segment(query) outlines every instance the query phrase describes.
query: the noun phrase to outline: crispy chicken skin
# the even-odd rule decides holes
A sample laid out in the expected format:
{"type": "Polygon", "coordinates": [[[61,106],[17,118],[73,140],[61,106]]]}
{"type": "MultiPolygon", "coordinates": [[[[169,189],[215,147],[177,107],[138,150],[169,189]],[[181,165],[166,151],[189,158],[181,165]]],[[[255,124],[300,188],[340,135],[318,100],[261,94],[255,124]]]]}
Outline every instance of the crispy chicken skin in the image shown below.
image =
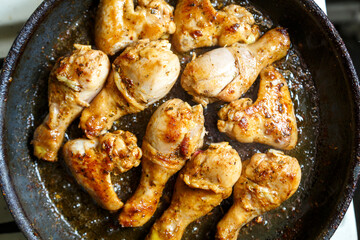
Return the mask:
{"type": "Polygon", "coordinates": [[[259,35],[259,27],[255,25],[255,21],[251,13],[244,8],[240,6],[232,4],[219,11],[215,10],[210,1],[211,0],[180,0],[176,6],[174,19],[176,26],[176,30],[171,41],[176,49],[181,52],[185,52],[196,48],[214,46],[218,45],[223,46],[228,46],[238,42],[249,44],[255,42],[259,35]]]}
{"type": "Polygon", "coordinates": [[[142,155],[142,151],[137,145],[137,139],[132,133],[120,130],[113,133],[107,133],[95,139],[90,140],[86,139],[78,139],[69,141],[64,145],[63,152],[64,158],[66,163],[76,180],[92,197],[102,208],[112,211],[115,211],[121,208],[123,204],[114,191],[110,177],[110,172],[115,171],[118,173],[123,173],[140,164],[140,159],[142,155]]]}
{"type": "Polygon", "coordinates": [[[146,239],[149,240],[180,240],[186,227],[192,222],[210,212],[215,207],[221,203],[223,199],[227,198],[231,195],[233,186],[240,177],[242,165],[241,160],[238,154],[226,141],[222,143],[212,144],[207,150],[198,154],[191,159],[180,173],[175,184],[174,192],[170,206],[155,223],[146,239]]]}
{"type": "Polygon", "coordinates": [[[41,125],[36,129],[32,143],[34,146],[34,154],[37,158],[49,161],[56,161],[58,151],[62,144],[65,132],[67,128],[74,119],[78,117],[83,109],[88,106],[91,101],[99,92],[103,86],[109,73],[110,63],[107,55],[100,51],[92,50],[90,46],[75,44],[75,49],[71,55],[67,57],[60,58],[52,70],[50,74],[48,86],[48,91],[49,113],[41,125]]]}
{"type": "Polygon", "coordinates": [[[230,47],[220,48],[210,51],[190,62],[186,67],[181,78],[181,85],[189,94],[193,96],[195,101],[205,106],[209,103],[221,100],[226,102],[230,102],[239,98],[249,89],[256,79],[263,68],[284,57],[285,57],[290,47],[290,40],[287,31],[282,28],[275,28],[264,34],[259,40],[254,43],[249,45],[236,43],[230,47]]]}
{"type": "Polygon", "coordinates": [[[96,46],[107,54],[112,55],[128,46],[131,43],[135,42],[139,39],[144,39],[157,40],[166,37],[175,32],[175,24],[173,20],[173,7],[171,6],[163,0],[137,0],[138,5],[134,10],[134,0],[101,0],[100,3],[97,14],[95,28],[95,40],[96,46]]]}
{"type": "Polygon", "coordinates": [[[147,222],[152,216],[156,210],[159,201],[166,183],[168,179],[182,168],[195,151],[201,147],[203,143],[203,138],[205,133],[204,124],[203,107],[199,105],[193,107],[179,99],[172,99],[161,105],[155,112],[151,118],[147,128],[142,147],[143,152],[142,167],[142,173],[140,183],[135,193],[126,203],[120,215],[119,220],[121,225],[127,227],[134,227],[141,226],[147,222]]]}
{"type": "Polygon", "coordinates": [[[126,48],[124,52],[114,61],[106,86],[104,88],[94,100],[89,107],[84,110],[81,116],[80,122],[80,126],[84,131],[87,137],[91,139],[104,133],[112,127],[114,121],[125,115],[142,111],[149,105],[157,101],[166,95],[174,85],[178,77],[180,69],[180,65],[178,57],[170,50],[171,44],[166,40],[151,41],[147,40],[140,40],[140,41],[126,48]]]}
{"type": "Polygon", "coordinates": [[[260,86],[258,94],[258,98],[254,104],[250,98],[240,99],[232,102],[221,109],[218,114],[220,119],[217,124],[219,131],[224,133],[240,142],[247,143],[256,142],[266,144],[280,149],[287,150],[293,149],[296,145],[298,137],[296,118],[293,105],[288,87],[285,79],[273,66],[269,66],[262,71],[260,75],[260,86]]]}
{"type": "Polygon", "coordinates": [[[299,185],[301,177],[301,169],[297,159],[283,154],[282,152],[274,150],[269,150],[266,154],[256,153],[251,159],[244,162],[241,176],[234,188],[234,203],[228,212],[218,224],[216,240],[234,240],[238,239],[239,231],[246,223],[250,222],[253,218],[278,207],[295,193],[299,185]]]}

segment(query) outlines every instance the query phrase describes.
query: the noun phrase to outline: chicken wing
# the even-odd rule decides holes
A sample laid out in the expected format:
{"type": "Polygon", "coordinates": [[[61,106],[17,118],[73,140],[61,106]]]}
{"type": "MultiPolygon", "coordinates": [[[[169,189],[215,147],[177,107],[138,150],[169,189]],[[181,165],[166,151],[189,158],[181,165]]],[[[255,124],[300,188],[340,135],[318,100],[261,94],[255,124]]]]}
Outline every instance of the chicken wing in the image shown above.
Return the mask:
{"type": "Polygon", "coordinates": [[[211,144],[208,150],[200,153],[191,159],[180,173],[177,179],[170,207],[164,213],[155,223],[146,239],[149,240],[180,240],[186,227],[192,222],[210,212],[215,207],[221,203],[223,199],[227,198],[231,195],[233,186],[240,177],[242,165],[241,160],[237,152],[228,143],[224,142],[223,143],[211,144]]]}
{"type": "Polygon", "coordinates": [[[228,46],[238,42],[249,44],[255,42],[259,35],[259,27],[255,25],[255,21],[251,13],[244,8],[240,6],[232,4],[219,11],[216,11],[209,0],[180,0],[176,6],[174,19],[176,26],[176,30],[173,36],[172,41],[173,45],[178,51],[185,52],[195,48],[220,45],[221,46],[228,46]]]}
{"type": "Polygon", "coordinates": [[[83,111],[80,121],[80,125],[89,139],[100,135],[104,133],[112,127],[114,121],[127,114],[139,112],[143,110],[149,105],[164,97],[174,85],[178,77],[180,69],[180,65],[178,57],[170,50],[171,44],[166,40],[151,41],[147,40],[140,40],[139,42],[128,47],[114,62],[106,86],[93,101],[90,106],[83,111]]]}
{"type": "Polygon", "coordinates": [[[299,185],[301,177],[301,169],[297,159],[283,154],[282,152],[274,150],[269,150],[266,154],[256,153],[251,159],[244,162],[242,174],[234,188],[234,203],[228,212],[218,224],[216,240],[237,240],[239,231],[246,223],[250,222],[253,218],[278,207],[295,193],[299,185]]]}
{"type": "Polygon", "coordinates": [[[65,161],[76,180],[92,197],[102,208],[112,211],[115,211],[121,208],[123,204],[114,190],[110,177],[110,173],[114,170],[118,173],[123,173],[140,164],[140,159],[142,155],[142,151],[137,145],[137,139],[132,133],[120,130],[113,133],[108,133],[92,140],[84,139],[78,139],[69,141],[64,145],[63,152],[65,161]]]}
{"type": "Polygon", "coordinates": [[[276,28],[269,31],[265,34],[255,43],[249,45],[234,43],[231,47],[223,48],[219,48],[208,52],[192,61],[187,65],[181,78],[181,85],[189,94],[193,96],[195,101],[205,106],[209,103],[219,100],[230,102],[237,99],[249,89],[256,79],[262,69],[268,65],[284,57],[287,53],[290,47],[290,40],[287,31],[282,28],[276,28]]]}
{"type": "Polygon", "coordinates": [[[139,39],[144,39],[157,40],[161,38],[164,38],[175,32],[175,24],[173,20],[173,7],[171,6],[163,0],[137,0],[137,6],[134,10],[134,4],[133,0],[101,0],[97,14],[95,28],[95,40],[96,46],[107,54],[112,55],[128,46],[131,43],[135,42],[139,39]]]}
{"type": "Polygon", "coordinates": [[[293,149],[296,145],[298,137],[297,126],[293,104],[291,100],[290,94],[285,78],[273,66],[269,66],[262,71],[260,75],[260,86],[258,94],[258,98],[254,104],[250,98],[240,99],[232,102],[221,109],[218,114],[220,119],[217,124],[219,131],[224,133],[240,142],[247,143],[256,142],[266,144],[280,149],[287,150],[293,149]]]}
{"type": "Polygon", "coordinates": [[[151,118],[147,128],[142,147],[144,156],[142,160],[142,174],[139,186],[134,194],[126,203],[120,215],[119,220],[122,226],[130,227],[141,226],[149,220],[156,210],[159,201],[166,183],[168,179],[182,168],[195,151],[201,147],[203,143],[203,138],[205,133],[204,124],[203,108],[199,105],[192,107],[185,102],[179,99],[173,99],[166,102],[158,108],[151,118]]]}
{"type": "Polygon", "coordinates": [[[75,44],[74,46],[76,50],[70,56],[61,58],[57,62],[52,71],[49,78],[48,90],[49,112],[42,124],[36,129],[32,143],[34,146],[34,155],[40,159],[51,161],[56,161],[58,151],[63,141],[65,132],[67,128],[74,119],[78,117],[83,109],[88,106],[91,101],[99,92],[103,86],[107,77],[110,67],[110,63],[107,55],[100,51],[92,50],[90,46],[75,44]]]}

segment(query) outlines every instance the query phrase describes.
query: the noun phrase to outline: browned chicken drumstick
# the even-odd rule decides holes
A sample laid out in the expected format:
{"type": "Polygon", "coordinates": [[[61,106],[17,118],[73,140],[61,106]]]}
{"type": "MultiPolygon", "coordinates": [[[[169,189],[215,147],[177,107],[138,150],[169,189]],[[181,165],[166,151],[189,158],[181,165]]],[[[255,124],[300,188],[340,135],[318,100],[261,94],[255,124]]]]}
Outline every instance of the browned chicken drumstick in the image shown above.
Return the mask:
{"type": "Polygon", "coordinates": [[[200,153],[192,158],[181,172],[177,179],[170,207],[164,213],[155,223],[146,239],[149,240],[180,240],[186,227],[192,222],[210,212],[215,207],[221,203],[223,199],[227,198],[231,195],[233,186],[239,178],[241,173],[241,160],[237,152],[228,143],[224,142],[223,143],[211,144],[209,148],[205,151],[200,153]]]}
{"type": "Polygon", "coordinates": [[[282,28],[275,28],[266,33],[256,42],[249,45],[236,43],[229,47],[216,49],[208,52],[192,61],[187,65],[181,78],[181,85],[189,94],[193,96],[195,101],[205,106],[209,103],[220,100],[230,102],[239,98],[249,89],[256,79],[263,68],[284,57],[285,57],[290,47],[290,40],[287,31],[282,28]]]}
{"type": "Polygon", "coordinates": [[[112,55],[126,47],[139,39],[144,39],[157,40],[173,34],[176,28],[173,19],[173,7],[171,6],[163,0],[138,0],[136,8],[134,8],[134,0],[101,0],[97,14],[95,28],[95,40],[96,46],[107,54],[112,55]]]}
{"type": "Polygon", "coordinates": [[[255,42],[259,35],[259,30],[251,13],[244,8],[240,6],[232,4],[219,11],[215,10],[210,1],[211,0],[180,0],[176,6],[174,19],[176,26],[176,30],[172,38],[172,42],[177,50],[183,52],[191,50],[195,48],[214,46],[218,45],[223,46],[228,46],[238,42],[249,44],[255,42]]]}
{"type": "Polygon", "coordinates": [[[84,110],[81,116],[80,125],[88,138],[96,137],[104,133],[112,127],[114,121],[125,115],[142,111],[148,106],[162,98],[168,93],[175,83],[178,77],[180,69],[180,65],[178,57],[170,50],[171,44],[166,40],[151,41],[147,40],[141,40],[130,46],[114,61],[106,86],[104,88],[94,100],[89,107],[84,110]]]}
{"type": "Polygon", "coordinates": [[[88,106],[94,97],[99,93],[105,82],[109,71],[110,65],[108,57],[102,51],[92,50],[90,46],[75,44],[75,50],[71,56],[60,58],[50,73],[48,89],[49,113],[41,125],[36,129],[32,143],[34,146],[34,155],[41,159],[49,161],[56,161],[58,151],[63,141],[65,132],[67,128],[74,119],[78,117],[83,109],[88,106]]]}
{"type": "Polygon", "coordinates": [[[199,105],[192,107],[185,102],[179,99],[172,99],[161,105],[155,112],[151,118],[147,128],[142,147],[144,157],[142,160],[142,174],[139,186],[134,194],[126,203],[120,215],[119,219],[121,226],[132,227],[141,226],[147,222],[155,212],[167,180],[182,168],[195,151],[201,147],[203,143],[203,138],[205,133],[204,124],[203,108],[199,105]]]}
{"type": "Polygon", "coordinates": [[[84,139],[78,139],[69,141],[64,145],[63,152],[65,161],[76,180],[92,197],[102,208],[112,211],[115,211],[121,208],[123,204],[114,190],[109,174],[113,171],[117,173],[123,173],[140,164],[140,159],[142,155],[142,151],[137,145],[137,139],[132,133],[120,130],[113,133],[108,133],[92,140],[84,139]]]}
{"type": "Polygon", "coordinates": [[[254,218],[266,212],[278,207],[295,193],[299,185],[301,177],[301,169],[297,159],[283,154],[282,152],[274,150],[269,150],[266,154],[256,153],[251,159],[244,162],[241,176],[234,188],[234,203],[228,212],[218,224],[216,240],[234,240],[238,239],[239,231],[243,226],[254,218]]]}
{"type": "Polygon", "coordinates": [[[293,149],[297,142],[298,137],[296,119],[293,105],[285,78],[273,66],[269,66],[262,71],[260,76],[260,85],[258,94],[258,98],[254,104],[250,98],[240,99],[232,102],[221,109],[218,114],[220,118],[217,125],[219,130],[224,133],[240,142],[247,143],[256,142],[266,144],[280,149],[287,150],[293,149]]]}

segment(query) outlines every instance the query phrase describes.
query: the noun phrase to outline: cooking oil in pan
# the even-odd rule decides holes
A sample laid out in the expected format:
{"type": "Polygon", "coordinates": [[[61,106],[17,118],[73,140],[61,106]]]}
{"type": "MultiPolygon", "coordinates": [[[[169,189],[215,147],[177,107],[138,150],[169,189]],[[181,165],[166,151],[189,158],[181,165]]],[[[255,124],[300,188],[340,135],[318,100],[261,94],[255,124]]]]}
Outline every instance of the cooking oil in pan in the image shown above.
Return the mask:
{"type": "MultiPolygon", "coordinates": [[[[300,203],[305,198],[312,181],[319,122],[319,116],[317,95],[311,75],[297,50],[296,46],[292,46],[286,58],[276,63],[276,66],[283,75],[287,79],[295,109],[299,134],[299,140],[295,149],[285,153],[298,159],[302,168],[302,180],[298,191],[287,201],[277,209],[258,217],[241,229],[240,233],[241,239],[273,239],[289,234],[282,231],[288,226],[293,226],[291,232],[296,233],[295,223],[304,211],[300,203]]],[[[118,213],[110,213],[97,206],[87,194],[76,183],[60,159],[59,163],[50,164],[39,161],[38,166],[41,177],[48,192],[50,200],[62,216],[58,221],[65,221],[73,227],[76,237],[90,239],[143,239],[154,222],[169,205],[172,193],[172,189],[176,176],[172,177],[167,185],[157,211],[153,217],[145,226],[137,228],[121,228],[117,223],[118,213]]],[[[49,64],[53,63],[56,58],[72,51],[72,43],[93,44],[91,29],[95,10],[90,10],[79,19],[69,22],[69,30],[59,37],[58,43],[49,57],[49,64]]],[[[153,112],[165,101],[176,97],[188,102],[192,105],[191,97],[182,89],[179,81],[165,98],[154,104],[141,113],[125,116],[116,123],[112,130],[120,129],[130,131],[137,135],[139,146],[145,133],[147,124],[153,112]]],[[[264,152],[270,147],[260,144],[243,144],[232,140],[217,130],[217,111],[225,104],[220,102],[209,105],[205,110],[206,128],[208,132],[205,138],[205,146],[213,142],[228,141],[239,153],[243,161],[249,158],[256,152],[264,152]]],[[[214,237],[217,223],[232,204],[231,196],[209,214],[190,224],[184,235],[183,240],[204,239],[213,239],[214,237]]],[[[126,173],[112,177],[115,189],[120,198],[125,202],[136,189],[141,171],[141,166],[126,173]]],[[[231,3],[236,3],[245,7],[252,12],[263,33],[277,25],[268,17],[246,1],[218,0],[213,2],[214,8],[220,8],[231,3]]],[[[203,48],[186,53],[178,54],[183,70],[194,54],[200,55],[212,48],[203,48]]],[[[75,139],[83,136],[78,127],[78,121],[75,121],[67,131],[67,139],[75,139]]],[[[258,92],[258,79],[244,97],[249,97],[255,100],[258,92]]]]}

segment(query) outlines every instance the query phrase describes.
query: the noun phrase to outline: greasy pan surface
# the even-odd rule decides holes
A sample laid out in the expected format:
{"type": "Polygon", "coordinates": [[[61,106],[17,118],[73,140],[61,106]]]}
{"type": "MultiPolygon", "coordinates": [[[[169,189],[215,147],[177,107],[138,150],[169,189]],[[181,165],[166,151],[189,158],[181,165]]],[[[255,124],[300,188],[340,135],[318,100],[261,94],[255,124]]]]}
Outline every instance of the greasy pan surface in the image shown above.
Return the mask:
{"type": "MultiPolygon", "coordinates": [[[[78,199],[66,198],[73,210],[64,207],[66,201],[53,201],[62,197],[63,188],[70,193],[78,189],[59,182],[56,173],[60,174],[68,183],[74,182],[59,162],[55,164],[39,162],[33,157],[30,143],[34,129],[42,120],[47,110],[47,77],[55,58],[69,52],[73,41],[84,43],[90,38],[91,15],[98,2],[90,0],[75,1],[67,0],[50,0],[43,3],[25,26],[17,39],[6,60],[0,77],[1,81],[0,95],[3,100],[0,104],[1,118],[0,173],[3,192],[18,223],[29,239],[74,239],[99,234],[96,239],[105,238],[130,239],[141,238],[146,233],[154,219],[142,230],[124,229],[122,235],[115,223],[116,216],[105,219],[94,219],[90,222],[83,218],[91,216],[104,216],[104,212],[95,207],[78,206],[84,213],[76,215],[65,214],[78,211],[73,200],[86,204],[94,205],[83,192],[78,199]],[[80,224],[89,229],[96,225],[96,221],[107,223],[102,231],[84,234],[79,228],[80,224]],[[96,211],[91,215],[85,211],[96,211]]],[[[316,156],[311,162],[308,178],[302,180],[303,190],[292,201],[297,207],[292,210],[290,204],[264,217],[270,221],[247,227],[241,233],[246,240],[254,236],[260,239],[317,239],[330,238],[341,220],[351,200],[359,172],[359,83],[350,59],[342,41],[320,9],[311,1],[289,0],[251,0],[254,6],[269,15],[272,20],[281,26],[288,28],[295,49],[299,51],[311,75],[317,95],[313,103],[317,108],[313,114],[319,116],[312,126],[316,128],[316,135],[311,135],[308,149],[316,149],[314,153],[301,156],[316,156]]],[[[206,239],[213,234],[214,223],[208,223],[212,216],[203,219],[205,227],[197,230],[196,224],[191,228],[196,234],[196,239],[206,239]]],[[[73,125],[73,130],[69,132],[69,136],[80,136],[73,125]]],[[[132,185],[122,186],[124,190],[136,188],[136,181],[132,185]]],[[[250,154],[245,151],[239,153],[244,160],[250,154]]],[[[214,136],[212,140],[226,140],[226,138],[214,136]]],[[[307,103],[299,99],[298,108],[307,103]]],[[[215,210],[214,217],[223,210],[219,208],[215,210]]],[[[135,170],[127,176],[136,175],[140,170],[135,170]]],[[[254,145],[255,149],[264,150],[263,146],[254,145]]],[[[182,94],[182,99],[189,100],[189,96],[182,94]]],[[[136,134],[141,137],[141,126],[136,134]]],[[[121,125],[118,127],[129,128],[133,126],[121,125]]],[[[211,130],[211,120],[206,127],[211,130]]],[[[307,159],[298,159],[303,164],[307,159]]],[[[214,116],[210,109],[208,115],[214,116]]],[[[146,114],[151,115],[151,108],[146,114]]],[[[162,213],[158,211],[157,216],[162,213]]]]}

